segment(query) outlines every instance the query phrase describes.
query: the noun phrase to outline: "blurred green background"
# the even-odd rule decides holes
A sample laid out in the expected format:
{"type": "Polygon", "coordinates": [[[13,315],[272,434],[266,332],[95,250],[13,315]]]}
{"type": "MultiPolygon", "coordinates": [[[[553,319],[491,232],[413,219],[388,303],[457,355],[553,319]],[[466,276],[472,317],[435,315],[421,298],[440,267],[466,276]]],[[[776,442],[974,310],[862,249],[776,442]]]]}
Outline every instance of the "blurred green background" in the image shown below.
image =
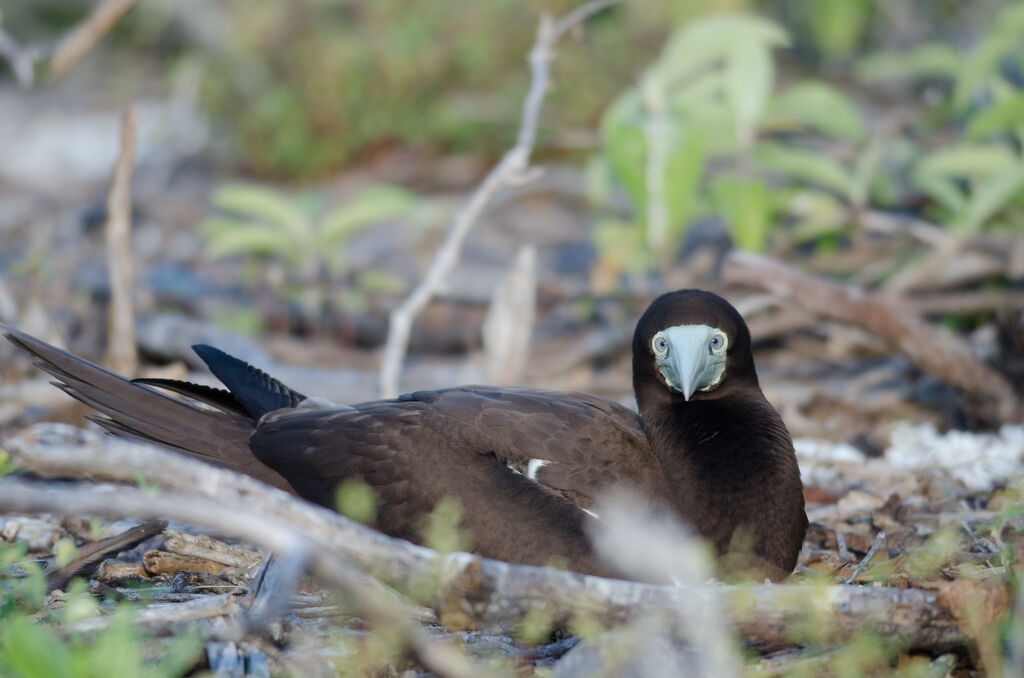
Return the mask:
{"type": "MultiPolygon", "coordinates": [[[[202,66],[202,105],[218,124],[221,151],[255,175],[299,180],[338,171],[380,150],[399,144],[438,153],[465,151],[497,153],[512,139],[528,77],[524,57],[534,38],[538,11],[560,16],[576,4],[568,0],[490,0],[476,3],[393,0],[220,0],[216,2],[142,1],[118,26],[104,48],[129,55],[146,77],[169,78],[184,65],[202,66]]],[[[587,143],[584,131],[594,129],[605,107],[657,57],[669,33],[688,19],[712,12],[752,10],[781,23],[791,34],[793,48],[786,55],[786,65],[799,71],[838,75],[858,56],[927,40],[969,41],[987,26],[1002,3],[984,1],[967,4],[950,0],[761,0],[707,0],[700,2],[633,0],[589,20],[584,37],[559,50],[543,125],[542,143],[549,152],[570,152],[587,143]]],[[[34,0],[4,4],[4,27],[23,42],[51,39],[59,29],[73,25],[95,4],[87,0],[34,0]]],[[[132,87],[132,83],[114,79],[105,87],[132,87]]]]}

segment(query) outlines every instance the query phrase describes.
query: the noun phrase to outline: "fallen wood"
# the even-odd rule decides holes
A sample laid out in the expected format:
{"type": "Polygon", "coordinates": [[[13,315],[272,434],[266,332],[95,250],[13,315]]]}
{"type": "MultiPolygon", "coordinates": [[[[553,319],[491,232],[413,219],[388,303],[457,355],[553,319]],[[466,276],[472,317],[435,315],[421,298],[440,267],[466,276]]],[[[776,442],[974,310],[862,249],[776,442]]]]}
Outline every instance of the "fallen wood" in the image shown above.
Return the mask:
{"type": "Polygon", "coordinates": [[[92,542],[79,546],[78,555],[63,567],[47,573],[47,584],[50,589],[61,588],[74,576],[91,574],[106,558],[114,556],[123,551],[129,550],[148,538],[162,531],[167,525],[166,520],[151,520],[110,538],[92,542]]]}
{"type": "Polygon", "coordinates": [[[727,283],[752,286],[765,289],[813,313],[861,327],[885,340],[919,369],[965,392],[975,414],[985,422],[1021,421],[1024,417],[1020,401],[1012,387],[1003,376],[975,358],[970,349],[961,339],[944,329],[928,324],[899,302],[861,289],[837,283],[801,272],[779,261],[747,253],[732,252],[727,256],[723,268],[723,278],[727,283]]]}
{"type": "Polygon", "coordinates": [[[220,574],[232,569],[218,562],[195,556],[182,555],[156,550],[149,550],[143,556],[143,563],[146,570],[150,575],[164,575],[172,577],[183,571],[200,572],[211,574],[220,574]]]}
{"type": "Polygon", "coordinates": [[[166,530],[167,539],[165,545],[166,551],[185,556],[193,556],[225,565],[243,569],[251,568],[259,564],[263,556],[254,550],[238,546],[230,545],[212,538],[206,535],[192,535],[173,530],[166,530]]]}
{"type": "MultiPolygon", "coordinates": [[[[179,624],[215,617],[235,615],[239,609],[238,597],[230,594],[200,596],[188,601],[175,603],[159,603],[148,605],[139,610],[133,618],[133,625],[145,631],[159,635],[166,635],[174,632],[179,624]]],[[[105,629],[114,622],[114,616],[96,616],[79,620],[66,626],[67,630],[79,633],[91,633],[105,629]]]]}
{"type": "MultiPolygon", "coordinates": [[[[719,605],[744,638],[766,643],[791,642],[791,627],[812,613],[830,622],[817,631],[837,641],[859,630],[873,630],[909,647],[944,649],[969,645],[970,637],[957,626],[957,611],[948,609],[935,591],[855,586],[783,586],[779,585],[672,587],[598,578],[554,569],[509,564],[459,552],[445,556],[401,540],[393,539],[249,478],[168,452],[59,425],[38,425],[5,444],[19,465],[43,474],[82,475],[134,483],[138,476],[167,488],[155,494],[127,487],[115,493],[87,486],[51,488],[10,478],[0,479],[0,510],[100,513],[169,518],[205,525],[279,554],[305,549],[314,575],[349,592],[364,593],[346,564],[352,561],[400,590],[422,590],[423,582],[435,582],[430,604],[439,614],[441,622],[454,628],[512,627],[527,613],[542,614],[561,624],[582,616],[609,627],[649,614],[669,610],[703,600],[719,605]]],[[[992,609],[1002,609],[1009,596],[1003,584],[992,581],[983,589],[992,609]]]]}

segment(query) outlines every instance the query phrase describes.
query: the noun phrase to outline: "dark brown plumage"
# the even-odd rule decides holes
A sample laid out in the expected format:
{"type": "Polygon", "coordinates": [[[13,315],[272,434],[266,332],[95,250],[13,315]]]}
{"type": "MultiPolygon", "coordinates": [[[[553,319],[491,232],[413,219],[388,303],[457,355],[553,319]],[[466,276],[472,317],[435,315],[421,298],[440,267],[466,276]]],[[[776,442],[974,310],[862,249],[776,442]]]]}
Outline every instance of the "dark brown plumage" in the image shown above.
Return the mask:
{"type": "Polygon", "coordinates": [[[544,565],[557,557],[581,572],[601,573],[584,532],[585,508],[608,487],[623,482],[678,512],[723,554],[739,532],[750,536],[759,571],[777,580],[793,570],[807,524],[798,469],[789,433],[760,390],[751,354],[749,330],[736,310],[717,295],[687,289],[657,298],[638,321],[633,342],[634,387],[640,415],[608,399],[582,393],[478,386],[416,392],[391,400],[343,406],[305,398],[258,370],[209,346],[195,349],[229,391],[158,379],[133,383],[13,329],[1,327],[9,340],[33,356],[40,367],[56,377],[65,391],[104,414],[94,420],[115,433],[162,444],[255,477],[324,506],[333,507],[336,486],[347,477],[360,477],[373,487],[381,503],[376,526],[387,534],[418,541],[420,519],[444,496],[454,496],[463,503],[463,526],[481,555],[513,562],[544,565]],[[215,407],[213,411],[158,392],[150,386],[166,388],[215,407]]]}

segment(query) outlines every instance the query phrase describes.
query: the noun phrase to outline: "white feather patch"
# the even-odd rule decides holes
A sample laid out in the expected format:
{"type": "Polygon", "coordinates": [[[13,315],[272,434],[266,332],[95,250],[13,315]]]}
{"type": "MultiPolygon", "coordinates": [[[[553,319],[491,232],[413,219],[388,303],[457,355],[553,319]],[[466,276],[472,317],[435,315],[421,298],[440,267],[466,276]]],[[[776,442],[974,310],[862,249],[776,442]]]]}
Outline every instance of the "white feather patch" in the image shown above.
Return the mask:
{"type": "Polygon", "coordinates": [[[550,462],[546,460],[538,459],[532,459],[528,462],[527,473],[527,477],[531,480],[537,481],[537,474],[540,469],[548,465],[550,462]]]}

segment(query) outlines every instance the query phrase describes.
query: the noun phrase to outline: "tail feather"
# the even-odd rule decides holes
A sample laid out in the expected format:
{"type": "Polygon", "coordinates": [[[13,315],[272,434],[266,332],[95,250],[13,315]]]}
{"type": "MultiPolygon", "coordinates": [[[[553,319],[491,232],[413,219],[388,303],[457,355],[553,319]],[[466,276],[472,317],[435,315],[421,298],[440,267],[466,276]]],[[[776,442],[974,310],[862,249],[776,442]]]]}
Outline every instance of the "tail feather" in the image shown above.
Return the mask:
{"type": "MultiPolygon", "coordinates": [[[[236,405],[234,412],[213,410],[160,392],[144,384],[135,383],[92,363],[53,346],[11,327],[0,324],[0,332],[13,344],[28,354],[36,365],[57,379],[54,383],[68,394],[104,415],[92,419],[110,432],[148,442],[154,442],[196,456],[214,464],[253,476],[269,484],[290,491],[295,491],[281,475],[255,458],[249,448],[248,440],[255,426],[254,418],[246,414],[236,405]]],[[[176,390],[190,396],[188,386],[176,390]]]]}
{"type": "Polygon", "coordinates": [[[165,389],[215,407],[229,413],[249,416],[242,404],[234,394],[227,390],[189,382],[163,378],[139,378],[132,380],[133,383],[165,389]]]}
{"type": "Polygon", "coordinates": [[[253,419],[257,420],[268,412],[279,409],[295,407],[307,397],[291,389],[259,369],[214,347],[203,344],[198,344],[191,347],[207,365],[213,374],[225,385],[253,419]]]}

